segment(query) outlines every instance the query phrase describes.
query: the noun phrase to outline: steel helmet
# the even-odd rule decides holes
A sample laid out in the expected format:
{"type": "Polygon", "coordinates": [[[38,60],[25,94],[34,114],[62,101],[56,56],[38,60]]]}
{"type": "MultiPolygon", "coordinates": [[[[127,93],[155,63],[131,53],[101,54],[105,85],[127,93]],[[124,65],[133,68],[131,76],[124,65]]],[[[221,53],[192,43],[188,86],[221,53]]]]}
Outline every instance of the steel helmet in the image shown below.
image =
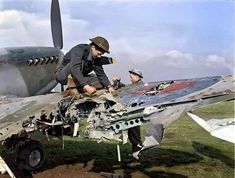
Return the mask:
{"type": "Polygon", "coordinates": [[[137,75],[141,78],[143,78],[142,72],[140,70],[136,69],[133,69],[128,72],[136,75],[137,75]]]}
{"type": "Polygon", "coordinates": [[[108,41],[104,38],[100,36],[97,36],[97,37],[89,39],[89,40],[102,49],[106,52],[109,53],[109,45],[108,41]]]}

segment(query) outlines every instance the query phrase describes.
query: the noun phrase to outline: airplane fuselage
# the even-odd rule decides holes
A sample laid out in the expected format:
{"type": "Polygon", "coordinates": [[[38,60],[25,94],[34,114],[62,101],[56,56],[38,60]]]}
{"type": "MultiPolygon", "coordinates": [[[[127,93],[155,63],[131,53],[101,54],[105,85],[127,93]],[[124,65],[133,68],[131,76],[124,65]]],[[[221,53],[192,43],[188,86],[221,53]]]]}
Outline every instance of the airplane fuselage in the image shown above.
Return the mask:
{"type": "Polygon", "coordinates": [[[1,48],[0,51],[0,95],[5,95],[28,96],[37,95],[47,93],[51,91],[55,87],[57,83],[54,79],[54,73],[58,64],[58,62],[62,60],[63,56],[62,51],[56,48],[52,47],[13,47],[9,48],[1,48]]]}

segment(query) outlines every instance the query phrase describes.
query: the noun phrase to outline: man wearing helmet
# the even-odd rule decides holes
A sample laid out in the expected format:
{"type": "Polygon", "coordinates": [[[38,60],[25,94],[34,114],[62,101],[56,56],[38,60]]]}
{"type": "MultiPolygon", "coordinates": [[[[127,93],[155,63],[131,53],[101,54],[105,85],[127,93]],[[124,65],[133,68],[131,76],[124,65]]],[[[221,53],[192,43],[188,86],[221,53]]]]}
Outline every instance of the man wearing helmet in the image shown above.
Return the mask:
{"type": "MultiPolygon", "coordinates": [[[[132,156],[136,157],[137,155],[138,157],[138,154],[135,156],[136,153],[140,151],[143,146],[142,145],[140,129],[140,126],[138,126],[128,129],[128,137],[132,145],[132,156]]],[[[137,69],[133,69],[129,71],[130,75],[130,79],[132,83],[133,84],[137,85],[138,84],[143,84],[142,80],[143,76],[141,71],[137,69]]]]}
{"type": "Polygon", "coordinates": [[[57,81],[65,86],[67,84],[69,88],[70,94],[75,95],[79,93],[78,90],[81,90],[90,94],[95,93],[97,89],[103,88],[107,88],[107,89],[111,94],[114,90],[103,69],[102,65],[106,64],[113,63],[113,59],[101,55],[105,53],[109,53],[109,44],[107,40],[100,36],[98,36],[90,39],[91,43],[89,44],[80,44],[72,48],[64,57],[63,61],[58,67],[55,74],[57,81]],[[94,71],[95,75],[89,73],[94,71]]]}
{"type": "Polygon", "coordinates": [[[143,78],[142,72],[140,70],[136,69],[133,69],[129,71],[130,75],[130,79],[133,85],[134,84],[141,82],[142,83],[141,79],[143,78]]]}
{"type": "MultiPolygon", "coordinates": [[[[139,153],[142,147],[143,147],[141,137],[140,126],[138,126],[128,129],[128,137],[132,145],[132,150],[131,159],[126,160],[125,162],[127,162],[131,167],[133,163],[133,165],[137,165],[140,163],[137,161],[139,153]]],[[[121,84],[120,78],[116,77],[113,78],[113,85],[115,89],[118,89],[123,87],[126,86],[126,87],[135,85],[139,85],[143,84],[142,78],[143,78],[142,72],[140,70],[136,69],[133,69],[129,71],[130,77],[131,85],[126,85],[122,83],[121,84]]]]}
{"type": "MultiPolygon", "coordinates": [[[[141,79],[143,78],[142,72],[137,69],[133,69],[129,71],[130,75],[130,80],[132,84],[141,84],[143,83],[141,79]]],[[[120,78],[116,76],[115,77],[114,76],[112,80],[113,82],[113,86],[116,90],[117,89],[127,86],[125,84],[121,82],[121,78],[120,78]]]]}

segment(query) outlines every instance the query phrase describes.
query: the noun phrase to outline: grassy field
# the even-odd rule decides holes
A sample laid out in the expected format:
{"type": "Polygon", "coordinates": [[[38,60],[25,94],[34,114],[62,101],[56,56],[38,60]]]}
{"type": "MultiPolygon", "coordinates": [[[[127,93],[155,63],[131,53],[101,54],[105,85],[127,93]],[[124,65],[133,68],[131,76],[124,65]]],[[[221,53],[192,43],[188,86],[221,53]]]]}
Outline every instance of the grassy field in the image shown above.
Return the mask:
{"type": "MultiPolygon", "coordinates": [[[[57,138],[53,138],[48,142],[45,136],[41,134],[37,134],[34,136],[39,137],[45,148],[46,159],[43,167],[38,171],[41,172],[53,168],[59,165],[79,163],[87,164],[92,161],[93,167],[90,171],[97,172],[112,172],[124,175],[124,177],[182,177],[199,178],[203,177],[208,178],[234,178],[234,145],[225,141],[213,137],[194,122],[185,114],[179,119],[168,127],[165,132],[164,138],[161,146],[144,151],[141,156],[141,165],[135,168],[129,168],[125,167],[117,161],[116,143],[98,143],[90,141],[85,141],[80,138],[65,137],[65,149],[62,151],[62,141],[57,138]]],[[[196,111],[193,112],[206,119],[215,118],[223,118],[234,117],[234,101],[230,101],[195,110],[196,111]]],[[[126,159],[128,154],[131,150],[130,144],[121,145],[122,159],[126,159]]],[[[144,136],[145,130],[145,125],[142,128],[142,136],[144,136]]]]}
{"type": "MultiPolygon", "coordinates": [[[[207,177],[207,178],[211,177],[215,178],[216,177],[229,177],[234,178],[234,144],[229,143],[213,137],[195,123],[185,114],[178,120],[167,128],[165,133],[165,137],[160,148],[156,148],[145,154],[145,158],[148,163],[154,162],[155,163],[159,163],[159,165],[154,165],[150,168],[148,168],[145,170],[158,172],[159,171],[181,175],[188,177],[207,177]],[[154,155],[150,160],[150,155],[154,155]]],[[[193,111],[200,116],[207,119],[214,118],[223,118],[234,117],[234,101],[223,103],[214,105],[193,111]]]]}

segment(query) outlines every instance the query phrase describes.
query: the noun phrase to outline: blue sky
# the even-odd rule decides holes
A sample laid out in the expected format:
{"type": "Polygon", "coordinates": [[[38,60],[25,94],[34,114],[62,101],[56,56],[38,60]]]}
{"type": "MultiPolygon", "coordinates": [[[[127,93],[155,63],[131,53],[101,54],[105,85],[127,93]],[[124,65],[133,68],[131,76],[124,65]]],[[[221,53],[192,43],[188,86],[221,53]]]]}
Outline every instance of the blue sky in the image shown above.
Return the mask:
{"type": "MultiPolygon", "coordinates": [[[[129,82],[128,74],[128,70],[132,68],[139,68],[144,73],[144,81],[149,81],[184,78],[190,78],[215,75],[226,75],[234,73],[234,35],[235,29],[234,19],[235,1],[229,0],[139,0],[68,0],[64,1],[60,1],[63,23],[64,43],[65,52],[78,43],[89,43],[88,39],[98,35],[106,37],[110,41],[111,55],[118,60],[118,64],[106,66],[104,67],[110,79],[114,76],[120,76],[125,83],[129,82]]],[[[31,45],[41,45],[51,46],[50,24],[49,20],[50,0],[0,0],[0,34],[2,39],[0,43],[0,47],[12,46],[31,45]]]]}

